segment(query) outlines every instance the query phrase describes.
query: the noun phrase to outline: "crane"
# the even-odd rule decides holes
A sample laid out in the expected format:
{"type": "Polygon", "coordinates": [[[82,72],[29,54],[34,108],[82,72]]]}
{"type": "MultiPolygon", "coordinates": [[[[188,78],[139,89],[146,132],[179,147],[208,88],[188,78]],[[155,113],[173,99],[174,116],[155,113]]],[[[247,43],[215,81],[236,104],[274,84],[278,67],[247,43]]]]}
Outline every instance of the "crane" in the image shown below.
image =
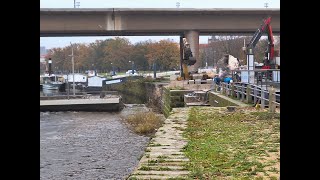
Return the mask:
{"type": "Polygon", "coordinates": [[[274,41],[273,37],[272,28],[270,24],[271,22],[271,17],[268,17],[268,18],[264,20],[261,26],[257,30],[250,41],[246,46],[244,49],[245,50],[246,50],[247,57],[248,59],[248,55],[253,55],[253,50],[261,37],[263,33],[267,33],[268,37],[268,47],[265,53],[264,62],[264,67],[263,65],[262,69],[270,69],[271,65],[271,61],[273,60],[274,56],[274,41]]]}

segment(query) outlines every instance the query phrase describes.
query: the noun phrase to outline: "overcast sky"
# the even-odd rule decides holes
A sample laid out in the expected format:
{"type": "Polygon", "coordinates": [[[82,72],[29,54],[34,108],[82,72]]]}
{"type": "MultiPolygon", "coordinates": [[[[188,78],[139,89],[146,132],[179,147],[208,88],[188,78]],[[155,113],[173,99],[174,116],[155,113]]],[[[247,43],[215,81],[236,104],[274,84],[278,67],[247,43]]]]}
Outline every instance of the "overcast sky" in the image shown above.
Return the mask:
{"type": "MultiPolygon", "coordinates": [[[[268,3],[268,8],[280,8],[280,0],[75,0],[80,3],[80,8],[177,8],[177,2],[181,3],[180,4],[179,8],[265,8],[265,3],[268,3]]],[[[113,37],[111,36],[92,36],[90,37],[40,37],[40,46],[44,46],[48,49],[55,47],[61,47],[68,46],[70,42],[75,43],[89,43],[99,39],[101,40],[113,37]]],[[[74,0],[40,0],[40,8],[74,8],[74,0]]],[[[172,39],[177,42],[179,42],[179,36],[122,36],[129,39],[133,43],[150,39],[157,41],[163,39],[172,39]]],[[[207,43],[209,36],[200,36],[200,43],[207,43]]]]}

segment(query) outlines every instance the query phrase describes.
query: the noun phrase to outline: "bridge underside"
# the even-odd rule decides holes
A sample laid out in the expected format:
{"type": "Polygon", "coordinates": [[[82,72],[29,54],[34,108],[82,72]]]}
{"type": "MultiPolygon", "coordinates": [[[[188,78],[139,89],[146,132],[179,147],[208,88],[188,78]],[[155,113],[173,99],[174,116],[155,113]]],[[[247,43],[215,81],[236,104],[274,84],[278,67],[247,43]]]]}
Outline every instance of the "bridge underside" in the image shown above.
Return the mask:
{"type": "MultiPolygon", "coordinates": [[[[84,36],[184,36],[185,32],[183,31],[131,31],[127,31],[123,30],[119,31],[93,31],[76,30],[72,31],[43,31],[40,33],[40,37],[63,37],[84,36]]],[[[221,30],[219,31],[201,31],[200,30],[199,35],[208,35],[235,36],[252,36],[255,32],[257,30],[245,30],[241,31],[229,30],[221,30]]],[[[280,31],[273,31],[274,35],[280,35],[280,31]]]]}
{"type": "Polygon", "coordinates": [[[197,31],[200,35],[223,34],[247,34],[253,35],[260,26],[265,18],[271,16],[272,19],[271,24],[274,33],[280,33],[280,9],[189,9],[182,8],[178,10],[174,9],[82,9],[40,9],[40,37],[68,36],[137,36],[182,35],[187,31],[197,31]]]}

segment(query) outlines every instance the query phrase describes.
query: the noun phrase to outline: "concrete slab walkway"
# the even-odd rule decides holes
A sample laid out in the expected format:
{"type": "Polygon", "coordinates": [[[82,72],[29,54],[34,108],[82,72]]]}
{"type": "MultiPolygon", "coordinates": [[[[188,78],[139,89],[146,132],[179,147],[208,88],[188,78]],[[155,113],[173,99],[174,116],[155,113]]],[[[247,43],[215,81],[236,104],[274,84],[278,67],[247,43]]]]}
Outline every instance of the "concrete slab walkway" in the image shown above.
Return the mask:
{"type": "Polygon", "coordinates": [[[189,172],[185,169],[184,164],[189,161],[182,151],[183,147],[187,144],[187,140],[182,137],[183,130],[187,127],[187,123],[188,113],[189,108],[173,108],[171,114],[165,121],[162,127],[158,129],[154,138],[150,142],[144,155],[141,159],[138,166],[132,174],[128,179],[178,179],[176,178],[186,179],[189,172]]]}

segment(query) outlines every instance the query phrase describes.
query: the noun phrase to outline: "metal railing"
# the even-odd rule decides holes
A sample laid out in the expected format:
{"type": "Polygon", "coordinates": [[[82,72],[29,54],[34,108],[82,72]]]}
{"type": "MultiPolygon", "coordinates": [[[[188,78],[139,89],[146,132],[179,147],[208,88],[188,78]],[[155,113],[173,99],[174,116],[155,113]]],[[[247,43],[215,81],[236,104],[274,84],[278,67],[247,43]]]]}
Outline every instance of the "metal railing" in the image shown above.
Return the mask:
{"type": "Polygon", "coordinates": [[[280,69],[257,69],[253,70],[235,70],[231,71],[232,77],[232,78],[234,81],[235,82],[242,82],[241,79],[241,72],[254,72],[254,84],[261,86],[259,87],[263,87],[263,86],[267,88],[272,86],[275,87],[279,86],[280,84],[280,69]]]}
{"type": "Polygon", "coordinates": [[[266,90],[257,85],[250,84],[237,82],[228,84],[223,82],[218,85],[213,82],[212,90],[216,92],[218,92],[226,96],[238,99],[238,100],[251,104],[255,104],[253,105],[260,104],[261,109],[268,107],[269,107],[270,111],[274,111],[275,108],[280,108],[280,94],[276,93],[274,88],[272,87],[266,90]]]}

